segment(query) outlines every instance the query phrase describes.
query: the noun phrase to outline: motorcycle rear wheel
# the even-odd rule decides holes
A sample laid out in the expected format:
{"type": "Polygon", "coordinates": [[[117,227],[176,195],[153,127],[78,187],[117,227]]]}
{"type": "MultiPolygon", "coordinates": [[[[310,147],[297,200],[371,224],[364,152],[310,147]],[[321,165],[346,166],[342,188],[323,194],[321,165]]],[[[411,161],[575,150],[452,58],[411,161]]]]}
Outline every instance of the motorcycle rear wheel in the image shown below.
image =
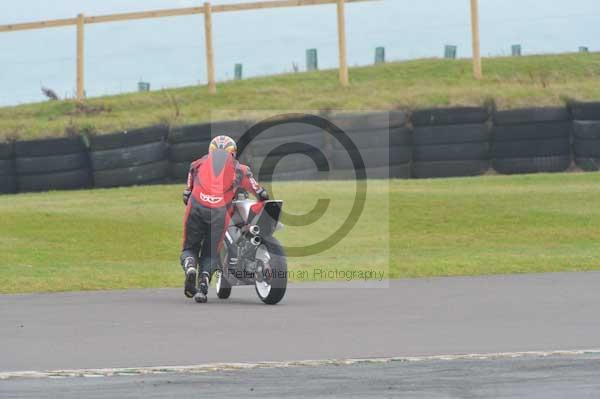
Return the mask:
{"type": "Polygon", "coordinates": [[[270,237],[269,239],[265,239],[263,243],[257,250],[256,258],[260,260],[266,265],[270,266],[272,277],[269,282],[265,281],[256,281],[255,286],[257,294],[264,304],[274,305],[280,302],[284,297],[287,287],[287,261],[282,247],[277,239],[270,237]]]}

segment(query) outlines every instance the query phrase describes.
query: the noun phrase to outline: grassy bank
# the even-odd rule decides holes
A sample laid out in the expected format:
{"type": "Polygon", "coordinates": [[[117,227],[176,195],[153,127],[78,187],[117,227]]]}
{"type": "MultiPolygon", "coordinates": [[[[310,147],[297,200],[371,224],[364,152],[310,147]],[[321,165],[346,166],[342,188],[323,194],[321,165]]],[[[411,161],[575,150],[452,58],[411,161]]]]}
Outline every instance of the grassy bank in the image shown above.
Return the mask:
{"type": "Polygon", "coordinates": [[[600,53],[492,58],[484,61],[485,79],[480,82],[473,80],[469,59],[452,61],[435,59],[403,62],[351,69],[351,88],[339,88],[336,71],[282,75],[218,84],[219,94],[211,97],[203,86],[121,95],[91,99],[82,106],[69,100],[0,108],[0,139],[13,138],[30,139],[49,136],[61,136],[80,131],[103,133],[160,123],[175,124],[195,123],[210,120],[212,112],[217,112],[219,118],[236,118],[240,110],[309,110],[332,109],[348,110],[404,108],[461,105],[479,105],[493,99],[500,108],[565,104],[565,99],[600,100],[600,53]]]}
{"type": "MultiPolygon", "coordinates": [[[[297,281],[298,271],[305,271],[309,279],[314,278],[314,269],[361,270],[376,268],[392,278],[408,277],[593,270],[600,270],[600,174],[559,174],[505,177],[499,176],[428,181],[369,182],[369,195],[366,208],[356,230],[346,239],[330,250],[312,257],[289,259],[290,267],[297,281]],[[389,236],[385,228],[389,215],[389,236]],[[390,213],[382,211],[389,205],[390,213]]],[[[177,263],[183,210],[180,201],[180,186],[157,186],[105,190],[0,196],[0,293],[176,286],[181,285],[181,272],[177,263]]],[[[325,219],[303,228],[288,227],[279,236],[285,244],[295,246],[314,241],[327,235],[340,218],[345,217],[353,199],[354,184],[346,182],[334,182],[307,190],[299,183],[278,184],[274,187],[277,197],[285,200],[288,211],[295,213],[312,208],[315,199],[327,195],[333,202],[325,219]]]]}

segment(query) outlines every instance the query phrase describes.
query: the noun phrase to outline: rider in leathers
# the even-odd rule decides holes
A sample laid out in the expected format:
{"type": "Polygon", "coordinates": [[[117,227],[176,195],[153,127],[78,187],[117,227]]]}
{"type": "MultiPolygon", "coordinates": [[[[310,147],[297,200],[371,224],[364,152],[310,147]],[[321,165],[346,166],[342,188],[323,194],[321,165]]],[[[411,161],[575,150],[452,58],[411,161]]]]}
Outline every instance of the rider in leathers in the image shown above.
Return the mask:
{"type": "Polygon", "coordinates": [[[226,136],[218,136],[211,141],[209,148],[209,154],[193,162],[188,175],[187,186],[183,194],[183,200],[186,205],[184,224],[183,247],[180,260],[186,276],[184,293],[189,298],[194,298],[198,302],[206,302],[210,275],[212,267],[217,263],[219,250],[232,214],[232,203],[239,188],[255,195],[260,200],[268,200],[268,192],[258,184],[248,166],[239,163],[236,158],[237,152],[237,146],[234,140],[226,136]],[[197,269],[199,264],[201,275],[198,288],[196,290],[197,269]]]}

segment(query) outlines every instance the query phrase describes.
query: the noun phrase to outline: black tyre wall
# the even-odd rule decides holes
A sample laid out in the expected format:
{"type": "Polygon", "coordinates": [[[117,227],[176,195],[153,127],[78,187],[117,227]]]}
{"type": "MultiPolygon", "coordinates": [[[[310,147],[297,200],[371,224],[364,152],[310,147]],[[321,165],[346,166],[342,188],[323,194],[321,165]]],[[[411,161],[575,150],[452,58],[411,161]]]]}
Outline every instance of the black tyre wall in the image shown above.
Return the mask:
{"type": "MultiPolygon", "coordinates": [[[[347,133],[365,162],[368,177],[439,177],[468,176],[486,173],[491,161],[499,173],[559,172],[567,169],[573,158],[583,170],[600,170],[600,103],[572,103],[569,107],[535,108],[496,112],[491,116],[495,126],[490,130],[486,123],[490,118],[489,110],[479,107],[419,110],[410,115],[414,130],[406,126],[407,116],[402,111],[347,114],[325,117],[347,133]]],[[[245,121],[227,121],[173,128],[170,134],[166,126],[155,126],[107,135],[89,137],[89,153],[82,138],[47,139],[0,145],[0,192],[33,191],[89,187],[94,177],[98,187],[110,187],[161,182],[169,175],[179,181],[185,180],[191,162],[206,154],[211,137],[224,133],[238,139],[253,124],[245,121]]],[[[254,157],[261,161],[276,147],[296,141],[302,144],[309,144],[323,151],[330,163],[332,177],[354,179],[354,170],[343,146],[327,133],[309,125],[295,123],[271,127],[271,133],[259,136],[240,161],[251,164],[254,157]]],[[[320,178],[311,160],[297,157],[294,161],[284,162],[273,180],[291,180],[320,178]]]]}
{"type": "Polygon", "coordinates": [[[413,152],[413,160],[416,162],[454,161],[469,160],[485,160],[489,159],[489,143],[484,142],[480,143],[448,144],[420,146],[415,146],[413,152]]]}
{"type": "Polygon", "coordinates": [[[348,152],[344,149],[334,149],[329,160],[333,167],[331,174],[331,179],[356,179],[356,172],[350,156],[360,155],[365,165],[365,170],[367,178],[373,179],[392,178],[406,179],[411,177],[411,168],[410,164],[412,156],[412,150],[410,146],[394,146],[387,148],[370,148],[359,150],[358,153],[348,152]]]}
{"type": "Polygon", "coordinates": [[[599,171],[600,169],[600,158],[590,158],[579,157],[575,158],[576,165],[581,169],[585,171],[592,172],[599,171]]]}
{"type": "Polygon", "coordinates": [[[411,160],[411,151],[410,147],[393,147],[391,148],[380,148],[362,149],[357,153],[351,152],[349,153],[345,150],[334,150],[331,157],[330,163],[332,162],[335,170],[353,169],[352,156],[360,155],[367,169],[385,166],[395,166],[409,163],[411,160]]]}
{"type": "Polygon", "coordinates": [[[516,140],[543,140],[559,138],[570,138],[572,130],[572,122],[557,121],[559,122],[539,122],[528,124],[504,125],[498,126],[494,126],[493,133],[494,142],[500,142],[516,140]]]}
{"type": "Polygon", "coordinates": [[[168,131],[165,126],[154,126],[148,128],[102,136],[93,137],[90,141],[90,159],[92,167],[94,184],[97,187],[115,187],[154,183],[158,181],[165,181],[168,175],[168,147],[166,141],[168,131]]]}
{"type": "Polygon", "coordinates": [[[466,125],[456,125],[436,126],[414,127],[413,142],[415,146],[431,145],[452,144],[477,143],[490,143],[491,133],[487,125],[483,124],[468,124],[466,125]]]}
{"type": "Polygon", "coordinates": [[[91,174],[88,156],[82,137],[66,138],[49,139],[21,142],[15,143],[15,168],[17,179],[17,188],[19,192],[76,189],[87,188],[91,186],[91,174]]]}
{"type": "Polygon", "coordinates": [[[225,121],[221,122],[216,122],[181,126],[173,128],[169,135],[168,157],[170,164],[168,170],[168,174],[171,179],[175,181],[185,181],[190,163],[196,160],[207,154],[210,141],[215,137],[219,135],[227,135],[237,140],[246,132],[250,125],[248,121],[225,121]]]}
{"type": "Polygon", "coordinates": [[[13,175],[15,174],[14,161],[10,159],[0,159],[0,176],[13,175]]]}
{"type": "Polygon", "coordinates": [[[521,124],[527,124],[545,122],[551,122],[570,121],[571,117],[569,111],[566,107],[547,107],[543,108],[528,108],[512,110],[500,111],[495,112],[493,116],[494,125],[497,126],[521,124]]]}
{"type": "Polygon", "coordinates": [[[561,172],[567,170],[572,161],[571,148],[572,124],[569,120],[570,114],[566,108],[536,108],[499,112],[494,115],[495,125],[493,129],[493,148],[492,152],[493,166],[496,171],[504,174],[561,172]]]}
{"type": "Polygon", "coordinates": [[[575,140],[574,146],[575,158],[600,158],[600,140],[586,139],[581,139],[579,138],[575,140]]]}
{"type": "Polygon", "coordinates": [[[406,114],[401,111],[392,111],[388,112],[377,112],[367,113],[345,114],[337,114],[324,118],[328,120],[340,129],[347,133],[352,132],[360,132],[395,128],[405,126],[408,120],[406,114]]]}
{"type": "Polygon", "coordinates": [[[164,141],[168,133],[168,127],[161,125],[153,126],[105,135],[93,136],[89,137],[90,149],[91,152],[111,150],[116,149],[120,149],[128,147],[133,147],[156,142],[164,141]]]}
{"type": "MultiPolygon", "coordinates": [[[[270,122],[264,122],[261,124],[262,128],[262,132],[254,139],[258,140],[263,140],[266,138],[282,138],[306,135],[312,133],[318,133],[322,130],[317,126],[308,123],[310,119],[306,118],[300,118],[300,120],[292,122],[285,122],[285,120],[275,119],[269,123],[270,122]],[[303,123],[302,120],[306,120],[307,123],[303,123]]],[[[254,125],[251,124],[247,127],[249,128],[254,125]]]]}
{"type": "MultiPolygon", "coordinates": [[[[359,149],[404,146],[410,146],[412,141],[412,130],[405,127],[398,127],[390,129],[385,128],[369,131],[362,131],[346,132],[348,136],[359,149]]],[[[336,149],[344,149],[343,145],[339,141],[332,138],[333,147],[336,149]]]]}
{"type": "Polygon", "coordinates": [[[575,139],[593,140],[600,140],[600,121],[574,121],[573,133],[575,139]]]}
{"type": "Polygon", "coordinates": [[[0,176],[14,175],[15,173],[13,154],[13,148],[12,144],[4,143],[0,143],[0,176]]]}
{"type": "Polygon", "coordinates": [[[575,162],[578,167],[585,171],[596,171],[600,170],[600,121],[574,121],[574,152],[575,162]]]}
{"type": "Polygon", "coordinates": [[[17,188],[16,185],[16,177],[14,165],[13,154],[14,147],[13,147],[12,143],[0,143],[0,194],[15,193],[17,188]]]}
{"type": "Polygon", "coordinates": [[[412,123],[415,127],[420,126],[441,126],[463,124],[482,124],[489,119],[489,114],[487,108],[477,107],[458,107],[454,108],[427,109],[415,111],[411,116],[412,123]]]}
{"type": "Polygon", "coordinates": [[[191,163],[187,162],[169,162],[169,176],[173,181],[178,182],[186,182],[191,163]]]}
{"type": "Polygon", "coordinates": [[[299,170],[316,169],[317,167],[314,160],[309,157],[312,153],[306,154],[294,154],[288,155],[282,158],[276,157],[254,157],[250,164],[254,173],[258,173],[261,168],[265,168],[278,171],[279,172],[291,172],[299,170]]]}
{"type": "Polygon", "coordinates": [[[537,157],[560,156],[569,156],[570,152],[570,138],[556,139],[551,139],[553,138],[545,140],[521,140],[497,142],[494,145],[494,159],[521,158],[525,158],[529,157],[533,158],[537,157]]]}
{"type": "Polygon", "coordinates": [[[151,143],[136,146],[109,150],[90,152],[90,158],[93,170],[96,171],[125,168],[166,160],[167,156],[167,144],[163,141],[151,143]]]}
{"type": "Polygon", "coordinates": [[[350,156],[360,155],[365,165],[367,178],[410,178],[410,163],[412,156],[412,129],[404,126],[407,121],[406,115],[398,110],[391,113],[363,114],[351,116],[346,116],[346,120],[340,122],[340,117],[332,121],[343,130],[358,150],[348,152],[341,142],[330,136],[331,148],[328,153],[329,162],[333,167],[331,174],[331,179],[356,179],[356,172],[350,156]]]}
{"type": "Polygon", "coordinates": [[[76,137],[72,138],[57,138],[28,141],[15,142],[14,154],[16,158],[29,158],[36,157],[53,156],[78,153],[84,152],[86,150],[85,145],[81,137],[76,137]]]}
{"type": "Polygon", "coordinates": [[[575,102],[570,104],[570,109],[573,119],[579,121],[600,121],[600,102],[590,102],[586,103],[580,102],[575,102]]]}
{"type": "Polygon", "coordinates": [[[78,170],[57,172],[45,174],[25,175],[19,175],[17,181],[19,192],[60,190],[76,189],[89,188],[91,185],[91,181],[89,169],[80,169],[78,170]]]}
{"type": "Polygon", "coordinates": [[[6,194],[15,193],[17,190],[17,183],[15,175],[11,175],[0,175],[0,194],[6,194]]]}
{"type": "MultiPolygon", "coordinates": [[[[250,156],[255,157],[255,156],[262,157],[269,154],[274,155],[284,155],[276,149],[282,145],[296,142],[299,143],[298,150],[299,152],[306,144],[320,149],[324,148],[325,142],[325,133],[323,132],[316,131],[314,132],[306,133],[301,135],[283,136],[275,136],[271,134],[260,136],[258,137],[250,143],[245,152],[250,156]]],[[[290,148],[291,152],[295,152],[294,148],[290,148]]]]}
{"type": "Polygon", "coordinates": [[[94,171],[94,182],[96,187],[106,188],[107,187],[120,187],[147,184],[164,182],[168,169],[168,161],[164,160],[159,162],[125,168],[114,169],[98,171],[94,171]]]}
{"type": "Polygon", "coordinates": [[[169,134],[169,143],[172,144],[186,143],[190,142],[203,141],[209,142],[211,139],[211,133],[210,124],[196,124],[192,125],[180,126],[173,128],[169,134]]]}
{"type": "Polygon", "coordinates": [[[205,141],[203,142],[192,142],[173,144],[169,145],[169,160],[174,163],[182,162],[186,162],[190,163],[195,160],[200,158],[208,153],[210,141],[205,141]]]}
{"type": "MultiPolygon", "coordinates": [[[[406,114],[400,111],[348,114],[337,114],[323,117],[345,133],[357,148],[366,165],[368,174],[374,168],[378,169],[374,174],[383,175],[382,168],[390,169],[390,163],[396,167],[401,161],[406,165],[402,173],[393,168],[391,175],[399,177],[407,177],[411,155],[410,145],[412,133],[405,125],[407,121],[406,114]]],[[[343,145],[327,132],[311,125],[296,122],[272,127],[256,138],[247,149],[251,165],[260,165],[264,162],[269,163],[268,155],[284,155],[276,148],[284,144],[299,143],[298,152],[306,151],[306,145],[317,148],[327,157],[330,168],[330,177],[347,176],[354,179],[354,173],[344,173],[353,170],[353,165],[343,145]]],[[[279,163],[274,179],[279,181],[283,175],[286,179],[296,177],[293,173],[303,178],[310,173],[314,173],[316,178],[325,177],[317,172],[313,161],[306,157],[286,158],[279,163]]],[[[294,147],[288,147],[284,150],[294,152],[294,147]]],[[[254,173],[258,173],[258,166],[253,166],[254,173]]],[[[385,174],[390,176],[389,169],[385,174]]]]}
{"type": "MultiPolygon", "coordinates": [[[[485,173],[489,169],[490,151],[490,131],[487,124],[480,123],[478,124],[459,124],[440,126],[418,126],[414,128],[413,143],[413,176],[419,178],[427,178],[472,176],[485,173]]],[[[482,109],[464,108],[455,118],[442,114],[444,121],[451,120],[455,121],[468,119],[472,120],[481,119],[488,114],[482,109]]],[[[435,114],[431,117],[436,121],[442,117],[434,118],[435,114]]]]}
{"type": "Polygon", "coordinates": [[[0,143],[0,160],[5,160],[12,159],[14,155],[14,144],[12,143],[0,143]]]}
{"type": "Polygon", "coordinates": [[[15,159],[15,166],[18,174],[23,175],[42,174],[65,171],[69,171],[83,169],[89,169],[88,155],[84,152],[80,152],[78,153],[38,157],[19,157],[15,159]]]}
{"type": "Polygon", "coordinates": [[[568,169],[572,161],[571,156],[549,156],[547,157],[519,158],[501,159],[495,159],[493,162],[493,166],[496,171],[503,174],[543,173],[562,172],[568,169]]]}
{"type": "Polygon", "coordinates": [[[169,134],[169,143],[173,144],[195,142],[210,142],[211,139],[219,135],[227,135],[232,137],[235,139],[239,138],[249,127],[249,122],[245,121],[224,121],[222,122],[217,122],[198,124],[189,125],[174,127],[169,134]]]}

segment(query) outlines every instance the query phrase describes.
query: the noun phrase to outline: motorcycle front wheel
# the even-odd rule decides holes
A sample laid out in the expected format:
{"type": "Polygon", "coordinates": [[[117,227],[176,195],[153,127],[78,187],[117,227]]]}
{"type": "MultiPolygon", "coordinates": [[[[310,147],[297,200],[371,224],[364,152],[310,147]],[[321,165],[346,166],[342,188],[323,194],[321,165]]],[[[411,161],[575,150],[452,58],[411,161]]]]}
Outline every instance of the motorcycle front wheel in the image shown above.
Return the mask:
{"type": "Polygon", "coordinates": [[[275,238],[270,237],[269,239],[265,239],[263,243],[257,248],[256,259],[262,261],[264,266],[270,269],[270,278],[257,279],[255,283],[256,291],[259,297],[265,304],[274,305],[280,302],[283,298],[285,294],[287,286],[287,261],[281,245],[275,238]]]}
{"type": "Polygon", "coordinates": [[[227,299],[230,297],[232,288],[229,282],[223,277],[223,274],[220,270],[215,273],[217,278],[216,283],[216,289],[217,297],[221,299],[227,299]]]}

